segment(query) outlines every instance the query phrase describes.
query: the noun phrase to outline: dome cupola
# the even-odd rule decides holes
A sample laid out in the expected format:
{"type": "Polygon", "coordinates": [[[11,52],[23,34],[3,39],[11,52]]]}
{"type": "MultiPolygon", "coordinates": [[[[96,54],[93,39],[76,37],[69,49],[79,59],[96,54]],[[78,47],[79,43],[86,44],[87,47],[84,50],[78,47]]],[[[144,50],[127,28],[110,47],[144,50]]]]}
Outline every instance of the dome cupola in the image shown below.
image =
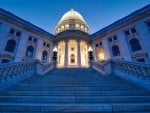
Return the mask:
{"type": "Polygon", "coordinates": [[[57,34],[66,30],[78,30],[82,31],[86,33],[89,33],[90,32],[89,29],[88,25],[87,25],[85,20],[84,19],[81,15],[81,14],[76,11],[72,8],[71,7],[70,11],[66,12],[61,18],[57,26],[56,25],[55,34],[57,34]]]}

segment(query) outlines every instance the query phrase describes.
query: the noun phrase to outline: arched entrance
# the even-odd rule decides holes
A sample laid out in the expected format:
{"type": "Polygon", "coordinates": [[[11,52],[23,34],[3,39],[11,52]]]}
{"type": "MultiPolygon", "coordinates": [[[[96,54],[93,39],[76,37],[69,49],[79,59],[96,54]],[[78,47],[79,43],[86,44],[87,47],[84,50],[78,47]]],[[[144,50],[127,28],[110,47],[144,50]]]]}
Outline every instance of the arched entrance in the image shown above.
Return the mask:
{"type": "Polygon", "coordinates": [[[70,59],[70,63],[73,64],[75,63],[75,55],[73,54],[71,54],[70,59]]]}
{"type": "Polygon", "coordinates": [[[68,67],[77,67],[78,66],[77,57],[77,50],[78,52],[77,47],[77,41],[75,40],[69,40],[68,45],[68,67]]]}

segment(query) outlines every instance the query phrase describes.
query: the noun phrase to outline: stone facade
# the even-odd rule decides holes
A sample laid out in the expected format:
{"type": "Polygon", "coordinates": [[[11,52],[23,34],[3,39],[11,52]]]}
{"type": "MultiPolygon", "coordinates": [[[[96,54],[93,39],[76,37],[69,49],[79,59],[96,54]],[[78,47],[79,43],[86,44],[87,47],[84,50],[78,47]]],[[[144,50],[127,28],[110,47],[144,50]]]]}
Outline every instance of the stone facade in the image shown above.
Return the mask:
{"type": "Polygon", "coordinates": [[[150,4],[144,7],[117,21],[110,25],[102,29],[95,33],[91,34],[88,26],[86,22],[80,14],[72,9],[63,15],[56,28],[55,35],[51,34],[36,26],[18,17],[13,14],[2,9],[0,9],[0,64],[4,63],[17,62],[32,60],[39,60],[45,63],[51,62],[53,60],[54,48],[57,53],[57,67],[89,67],[90,61],[89,57],[89,53],[92,52],[94,61],[100,61],[102,62],[111,59],[123,60],[128,61],[135,61],[149,63],[150,61],[150,49],[149,45],[150,39],[150,4]],[[73,14],[75,16],[69,16],[73,14]]]}

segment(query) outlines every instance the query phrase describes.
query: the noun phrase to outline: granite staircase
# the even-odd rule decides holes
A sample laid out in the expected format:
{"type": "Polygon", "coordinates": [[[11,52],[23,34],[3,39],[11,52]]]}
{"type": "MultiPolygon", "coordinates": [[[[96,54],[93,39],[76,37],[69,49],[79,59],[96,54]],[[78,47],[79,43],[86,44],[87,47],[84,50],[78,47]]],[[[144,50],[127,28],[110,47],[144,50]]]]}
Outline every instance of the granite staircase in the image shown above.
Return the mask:
{"type": "Polygon", "coordinates": [[[150,113],[150,91],[142,87],[125,80],[114,75],[102,75],[90,68],[87,69],[79,68],[77,69],[56,69],[44,75],[35,75],[28,78],[0,92],[0,113],[112,113],[110,112],[119,113],[150,113]]]}

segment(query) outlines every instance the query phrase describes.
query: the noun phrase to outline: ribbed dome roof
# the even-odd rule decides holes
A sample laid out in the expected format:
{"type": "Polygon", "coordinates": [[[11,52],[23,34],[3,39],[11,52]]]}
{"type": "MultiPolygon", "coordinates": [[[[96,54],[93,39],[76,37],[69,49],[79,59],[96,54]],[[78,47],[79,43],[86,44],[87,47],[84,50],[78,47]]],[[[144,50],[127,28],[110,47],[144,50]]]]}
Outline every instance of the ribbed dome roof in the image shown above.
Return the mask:
{"type": "Polygon", "coordinates": [[[71,7],[70,11],[69,11],[64,14],[59,22],[60,23],[63,21],[73,19],[77,19],[82,21],[85,22],[85,21],[81,14],[76,11],[72,8],[71,7]]]}
{"type": "Polygon", "coordinates": [[[85,33],[89,33],[90,31],[88,25],[87,25],[85,20],[84,19],[81,15],[81,14],[76,11],[72,8],[62,16],[57,26],[56,25],[55,33],[57,34],[66,30],[79,30],[85,32],[85,33]]]}

